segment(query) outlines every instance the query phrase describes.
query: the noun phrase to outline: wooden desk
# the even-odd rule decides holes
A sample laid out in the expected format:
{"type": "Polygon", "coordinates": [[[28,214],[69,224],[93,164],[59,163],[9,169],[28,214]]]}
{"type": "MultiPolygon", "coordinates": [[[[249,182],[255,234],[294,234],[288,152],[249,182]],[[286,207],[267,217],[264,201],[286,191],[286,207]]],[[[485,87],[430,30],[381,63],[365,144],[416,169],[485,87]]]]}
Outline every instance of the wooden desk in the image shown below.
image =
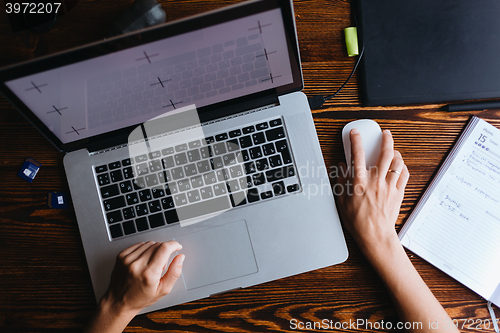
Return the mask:
{"type": "MultiPolygon", "coordinates": [[[[0,285],[0,332],[75,332],[82,329],[96,305],[73,209],[51,210],[46,207],[47,191],[69,191],[62,164],[63,156],[4,99],[0,98],[0,285]],[[30,184],[15,175],[26,157],[32,157],[43,164],[34,182],[30,184]]],[[[290,320],[308,321],[331,320],[338,322],[360,319],[375,321],[398,321],[397,315],[382,283],[360,253],[351,236],[346,234],[350,254],[349,259],[343,264],[225,294],[136,317],[127,328],[126,332],[154,332],[158,331],[187,332],[258,332],[277,331],[292,332],[290,320]]],[[[448,113],[439,111],[440,105],[366,108],[361,106],[358,95],[356,74],[344,90],[323,109],[313,113],[327,166],[336,165],[343,157],[340,135],[341,128],[352,119],[373,118],[384,128],[390,129],[412,175],[410,179],[397,225],[399,229],[466,123],[472,113],[500,127],[500,111],[448,113]]],[[[341,31],[351,24],[349,1],[316,1],[296,1],[295,7],[306,94],[326,94],[335,91],[348,76],[355,60],[347,57],[341,31]]],[[[0,15],[0,67],[102,39],[109,22],[130,5],[130,1],[98,1],[82,0],[56,23],[50,32],[38,34],[30,32],[11,33],[3,9],[0,15]]],[[[414,265],[452,318],[469,321],[486,320],[489,316],[483,299],[409,252],[414,265]]],[[[170,0],[161,2],[170,20],[202,12],[238,1],[170,0]]]]}

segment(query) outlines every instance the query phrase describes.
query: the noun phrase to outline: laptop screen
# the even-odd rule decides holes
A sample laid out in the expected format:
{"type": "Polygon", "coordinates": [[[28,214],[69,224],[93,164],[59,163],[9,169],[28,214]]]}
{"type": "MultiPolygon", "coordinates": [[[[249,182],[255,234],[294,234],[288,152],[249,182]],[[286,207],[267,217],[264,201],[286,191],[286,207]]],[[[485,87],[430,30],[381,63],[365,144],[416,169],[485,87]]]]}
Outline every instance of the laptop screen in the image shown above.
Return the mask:
{"type": "Polygon", "coordinates": [[[148,31],[93,45],[84,50],[77,50],[67,56],[77,60],[41,71],[30,69],[33,73],[4,81],[5,85],[13,94],[40,122],[37,127],[41,125],[55,137],[62,147],[77,143],[87,143],[92,139],[137,125],[181,107],[194,104],[198,110],[232,100],[268,91],[279,91],[297,84],[297,60],[295,35],[289,37],[290,27],[286,28],[286,16],[277,1],[258,1],[203,15],[148,31]]]}

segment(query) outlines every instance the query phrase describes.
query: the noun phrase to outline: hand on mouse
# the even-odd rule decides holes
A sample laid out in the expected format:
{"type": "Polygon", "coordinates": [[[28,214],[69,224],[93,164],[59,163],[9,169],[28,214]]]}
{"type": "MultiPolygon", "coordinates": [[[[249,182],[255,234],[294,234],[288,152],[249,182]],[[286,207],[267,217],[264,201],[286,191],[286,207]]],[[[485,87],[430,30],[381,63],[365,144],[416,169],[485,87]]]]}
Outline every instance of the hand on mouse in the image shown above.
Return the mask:
{"type": "MultiPolygon", "coordinates": [[[[348,180],[353,186],[349,196],[346,190],[337,198],[339,202],[339,209],[344,225],[352,235],[365,255],[371,257],[370,251],[375,251],[380,248],[381,242],[397,240],[397,235],[394,228],[403,198],[405,187],[409,178],[409,172],[399,152],[394,150],[392,134],[387,130],[383,131],[380,154],[375,167],[366,170],[365,154],[361,136],[357,129],[352,129],[350,134],[352,157],[354,164],[354,177],[350,179],[339,176],[338,182],[345,189],[349,186],[348,180]]],[[[346,170],[346,165],[341,162],[341,168],[346,170]]]]}
{"type": "Polygon", "coordinates": [[[161,243],[150,242],[144,243],[138,243],[122,251],[118,256],[113,271],[109,288],[99,303],[98,307],[85,332],[122,332],[130,321],[142,308],[152,305],[164,296],[169,294],[174,284],[181,275],[184,255],[180,254],[175,257],[170,264],[166,273],[162,276],[163,271],[167,268],[169,258],[175,251],[179,251],[183,248],[179,243],[172,241],[161,243]]]}

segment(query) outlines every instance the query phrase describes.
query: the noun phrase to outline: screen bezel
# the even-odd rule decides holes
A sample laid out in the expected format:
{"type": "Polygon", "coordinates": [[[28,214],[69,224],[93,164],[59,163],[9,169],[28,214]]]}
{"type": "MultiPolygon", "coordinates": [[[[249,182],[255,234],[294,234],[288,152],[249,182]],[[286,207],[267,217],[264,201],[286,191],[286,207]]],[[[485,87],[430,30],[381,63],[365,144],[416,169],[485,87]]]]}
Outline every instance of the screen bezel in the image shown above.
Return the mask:
{"type": "MultiPolygon", "coordinates": [[[[5,82],[53,69],[59,67],[86,60],[166,38],[265,11],[277,8],[281,9],[285,30],[293,79],[292,83],[269,90],[198,108],[201,122],[208,121],[239,112],[245,111],[237,106],[245,105],[257,99],[272,95],[276,96],[303,89],[303,84],[294,19],[292,3],[290,0],[256,0],[238,4],[146,29],[102,41],[8,67],[0,70],[0,92],[50,141],[61,151],[68,152],[87,147],[98,142],[104,142],[113,138],[127,138],[129,134],[138,124],[64,144],[7,86],[5,82]],[[234,110],[228,112],[228,105],[236,106],[234,110]]],[[[123,139],[118,139],[116,145],[123,139]]]]}

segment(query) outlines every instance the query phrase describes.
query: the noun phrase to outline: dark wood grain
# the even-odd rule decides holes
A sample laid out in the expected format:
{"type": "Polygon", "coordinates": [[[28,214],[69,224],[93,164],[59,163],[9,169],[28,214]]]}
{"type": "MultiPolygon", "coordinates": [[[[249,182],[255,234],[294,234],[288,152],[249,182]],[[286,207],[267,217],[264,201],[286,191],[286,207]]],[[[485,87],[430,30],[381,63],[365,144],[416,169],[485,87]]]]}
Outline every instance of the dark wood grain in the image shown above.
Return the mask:
{"type": "MultiPolygon", "coordinates": [[[[73,209],[51,210],[46,207],[47,191],[69,191],[62,164],[63,156],[6,101],[0,97],[0,236],[0,332],[76,332],[82,329],[96,305],[73,209]],[[30,184],[15,175],[28,155],[43,164],[34,182],[30,184]]],[[[352,320],[389,321],[396,323],[399,319],[382,283],[360,253],[351,236],[346,234],[350,255],[345,263],[139,316],[130,323],[125,332],[292,332],[290,320],[348,322],[352,320]]],[[[393,132],[396,147],[403,155],[411,175],[397,225],[399,230],[472,114],[478,115],[500,128],[500,110],[448,113],[439,111],[440,105],[420,105],[396,107],[362,108],[358,95],[356,74],[343,91],[320,110],[312,111],[327,168],[333,169],[343,158],[340,134],[343,126],[353,119],[372,118],[393,132]]],[[[352,24],[349,1],[303,0],[295,2],[295,13],[302,60],[306,95],[334,93],[349,75],[355,60],[346,56],[342,30],[352,24]]],[[[27,31],[12,34],[4,11],[0,12],[0,67],[65,50],[102,39],[111,21],[130,5],[130,1],[117,0],[99,1],[72,1],[73,8],[61,18],[50,32],[39,34],[27,31]]],[[[484,300],[413,254],[408,253],[414,265],[453,319],[485,320],[489,317],[484,300]]],[[[173,0],[161,2],[169,21],[228,5],[239,1],[173,0]]],[[[461,331],[494,331],[465,328],[461,331]]]]}

